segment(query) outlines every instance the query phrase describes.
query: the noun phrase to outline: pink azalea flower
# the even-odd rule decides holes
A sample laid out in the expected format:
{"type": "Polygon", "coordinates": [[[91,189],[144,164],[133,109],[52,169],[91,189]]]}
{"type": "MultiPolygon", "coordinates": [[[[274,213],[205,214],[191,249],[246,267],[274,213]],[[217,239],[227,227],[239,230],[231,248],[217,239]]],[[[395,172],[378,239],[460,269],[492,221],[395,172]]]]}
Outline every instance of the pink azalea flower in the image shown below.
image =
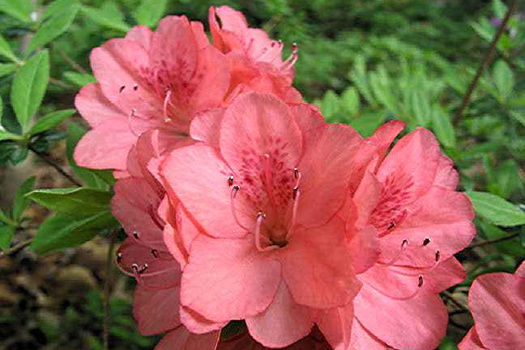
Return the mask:
{"type": "Polygon", "coordinates": [[[229,77],[228,64],[223,54],[209,43],[201,23],[188,21],[184,16],[170,16],[162,20],[154,33],[144,26],[136,26],[124,38],[113,39],[92,51],[91,64],[98,82],[85,86],[76,97],[76,107],[92,128],[79,143],[75,152],[75,159],[79,165],[99,169],[111,169],[124,170],[126,166],[126,156],[140,134],[149,130],[158,129],[168,134],[187,135],[190,122],[197,112],[220,106],[229,88],[229,77]]]}
{"type": "Polygon", "coordinates": [[[468,198],[462,193],[456,192],[458,176],[450,159],[444,156],[435,137],[427,130],[420,128],[399,140],[387,155],[388,148],[404,126],[403,122],[395,121],[383,126],[369,139],[365,148],[376,149],[375,160],[370,163],[361,183],[352,196],[358,212],[348,216],[348,223],[363,232],[359,237],[362,250],[371,249],[379,245],[379,255],[376,262],[372,259],[358,271],[363,287],[354,301],[354,318],[350,343],[356,348],[383,349],[390,347],[397,349],[435,349],[445,334],[447,322],[447,312],[439,296],[440,292],[461,281],[466,277],[462,267],[452,255],[468,245],[475,234],[475,229],[471,221],[474,217],[472,206],[468,198]]]}
{"type": "MultiPolygon", "coordinates": [[[[219,331],[215,330],[202,334],[191,334],[181,322],[183,316],[180,309],[180,292],[181,266],[174,258],[164,242],[165,219],[161,215],[166,206],[163,189],[147,169],[148,162],[159,157],[166,145],[162,144],[158,129],[140,135],[136,146],[133,146],[128,158],[128,173],[126,178],[119,179],[115,185],[115,195],[112,202],[113,213],[120,222],[129,236],[117,251],[117,265],[125,274],[135,278],[137,282],[133,303],[133,311],[140,333],[144,335],[167,333],[157,346],[156,350],[170,349],[197,350],[214,350],[219,339],[219,331]]],[[[177,145],[182,146],[188,141],[184,140],[177,145]]],[[[169,142],[172,148],[177,142],[169,142]]]]}
{"type": "Polygon", "coordinates": [[[503,273],[493,273],[480,276],[473,282],[469,292],[469,305],[475,324],[459,345],[459,350],[514,350],[522,348],[525,343],[525,263],[522,263],[515,274],[503,273]]]}
{"type": "Polygon", "coordinates": [[[298,50],[297,45],[293,44],[291,56],[283,62],[282,57],[283,43],[269,38],[267,33],[260,29],[250,28],[243,14],[227,6],[221,6],[216,8],[210,6],[209,13],[209,23],[214,45],[225,54],[229,63],[231,78],[230,90],[233,97],[243,92],[254,91],[265,93],[272,93],[288,102],[302,102],[301,93],[291,87],[294,75],[293,67],[298,58],[298,50]]]}
{"type": "MultiPolygon", "coordinates": [[[[172,236],[172,252],[182,264],[181,303],[189,312],[215,324],[224,324],[232,320],[245,320],[251,336],[266,347],[285,347],[308,335],[314,324],[319,324],[323,333],[329,330],[332,314],[319,320],[319,310],[330,310],[337,307],[351,309],[351,302],[360,287],[345,241],[345,224],[336,214],[345,202],[346,190],[353,179],[350,172],[356,152],[363,142],[361,138],[351,127],[324,124],[314,110],[304,105],[289,106],[271,95],[251,93],[237,97],[225,111],[212,111],[213,116],[197,118],[190,132],[203,142],[174,150],[169,154],[161,167],[160,174],[171,200],[180,202],[189,224],[180,224],[179,237],[172,236]]],[[[206,323],[195,324],[195,317],[189,322],[181,321],[194,333],[206,323]]]]}

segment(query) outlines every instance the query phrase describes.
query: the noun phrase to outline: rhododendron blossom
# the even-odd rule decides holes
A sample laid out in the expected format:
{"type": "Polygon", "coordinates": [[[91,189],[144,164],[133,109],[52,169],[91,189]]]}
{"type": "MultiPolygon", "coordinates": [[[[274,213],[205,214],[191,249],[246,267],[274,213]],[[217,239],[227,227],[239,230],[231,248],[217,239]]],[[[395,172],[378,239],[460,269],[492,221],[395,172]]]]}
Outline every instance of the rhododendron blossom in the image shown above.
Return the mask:
{"type": "Polygon", "coordinates": [[[471,221],[474,215],[471,203],[464,194],[456,192],[458,177],[451,161],[441,153],[438,142],[430,132],[421,128],[404,137],[386,154],[391,143],[405,125],[401,122],[395,121],[382,126],[368,141],[366,146],[377,149],[374,161],[370,163],[362,181],[352,198],[357,208],[357,218],[351,218],[367,237],[361,239],[372,241],[376,238],[380,254],[376,263],[357,277],[363,282],[363,287],[354,302],[355,318],[352,334],[353,340],[365,348],[432,349],[438,346],[446,331],[447,313],[444,305],[439,296],[440,292],[461,281],[467,276],[453,254],[467,246],[475,235],[475,229],[471,221]],[[376,229],[376,237],[370,237],[370,230],[363,230],[370,225],[376,229]]]}
{"type": "Polygon", "coordinates": [[[514,274],[504,273],[495,273],[487,274],[477,277],[470,288],[468,301],[475,324],[459,345],[459,350],[513,350],[522,348],[525,343],[525,263],[522,263],[514,274]]]}
{"type": "Polygon", "coordinates": [[[170,198],[177,198],[200,230],[182,228],[180,234],[187,250],[177,255],[188,257],[184,264],[181,288],[181,304],[207,320],[218,323],[244,319],[252,336],[263,345],[271,347],[285,347],[306,336],[317,321],[317,311],[349,305],[361,285],[356,278],[345,240],[345,223],[335,214],[344,202],[346,189],[352,179],[345,170],[352,167],[355,152],[362,143],[361,137],[349,127],[325,124],[301,108],[291,108],[271,95],[251,93],[238,97],[226,110],[215,136],[218,144],[201,143],[178,149],[170,153],[160,171],[170,198]]]}

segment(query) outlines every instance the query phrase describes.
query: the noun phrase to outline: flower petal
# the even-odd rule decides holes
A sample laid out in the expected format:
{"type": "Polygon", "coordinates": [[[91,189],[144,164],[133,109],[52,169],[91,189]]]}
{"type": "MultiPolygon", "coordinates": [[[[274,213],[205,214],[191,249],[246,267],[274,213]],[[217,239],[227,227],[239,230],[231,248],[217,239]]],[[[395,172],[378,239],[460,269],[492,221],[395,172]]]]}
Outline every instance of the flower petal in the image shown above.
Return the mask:
{"type": "Polygon", "coordinates": [[[180,300],[180,286],[175,286],[171,288],[161,289],[151,289],[141,284],[138,284],[134,293],[133,306],[133,313],[134,317],[137,322],[139,331],[143,335],[149,335],[158,334],[173,329],[181,324],[179,316],[180,300]]]}
{"type": "Polygon", "coordinates": [[[181,326],[167,333],[156,346],[154,350],[175,350],[173,349],[182,350],[215,350],[220,338],[220,332],[218,331],[200,335],[192,334],[187,331],[185,327],[181,326]]]}

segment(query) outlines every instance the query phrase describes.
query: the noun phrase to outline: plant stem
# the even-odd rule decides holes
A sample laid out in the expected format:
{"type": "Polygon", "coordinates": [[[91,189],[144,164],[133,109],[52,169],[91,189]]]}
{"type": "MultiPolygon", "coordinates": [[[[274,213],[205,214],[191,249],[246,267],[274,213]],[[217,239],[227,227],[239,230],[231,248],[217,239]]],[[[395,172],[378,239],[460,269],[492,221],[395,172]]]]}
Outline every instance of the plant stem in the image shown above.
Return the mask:
{"type": "Polygon", "coordinates": [[[88,74],[88,72],[80,65],[76,62],[63,51],[64,50],[59,49],[57,50],[59,55],[59,56],[65,60],[69,65],[79,73],[84,74],[88,74]]]}
{"type": "Polygon", "coordinates": [[[518,0],[514,0],[508,8],[504,18],[490,45],[489,49],[483,59],[475,75],[468,88],[466,93],[463,98],[461,105],[457,111],[454,118],[454,123],[458,123],[461,118],[465,109],[468,105],[470,101],[471,96],[475,89],[484,71],[491,62],[495,52],[497,44],[499,40],[504,32],[509,21],[517,6],[518,0]]]}
{"type": "Polygon", "coordinates": [[[32,146],[28,146],[29,150],[30,150],[37,155],[45,162],[57,170],[57,171],[71,182],[77,186],[81,187],[82,185],[70,175],[58,164],[46,154],[37,150],[33,147],[32,146]]]}
{"type": "Polygon", "coordinates": [[[110,241],[108,248],[107,258],[106,262],[105,271],[105,278],[103,299],[104,311],[104,318],[103,341],[103,350],[109,350],[109,339],[110,317],[110,297],[112,273],[113,252],[115,243],[115,234],[116,233],[112,232],[109,237],[110,241]]]}
{"type": "Polygon", "coordinates": [[[35,239],[31,238],[18,244],[5,251],[1,251],[0,254],[0,258],[14,254],[19,251],[30,245],[33,241],[35,239]]]}
{"type": "Polygon", "coordinates": [[[468,311],[469,309],[467,305],[465,305],[461,302],[455,299],[453,295],[450,292],[446,291],[442,291],[443,295],[461,310],[464,311],[468,311]]]}
{"type": "Polygon", "coordinates": [[[472,244],[465,249],[469,249],[481,247],[505,241],[510,240],[519,236],[519,233],[514,233],[512,234],[507,236],[501,237],[495,239],[489,240],[474,244],[472,244]]]}

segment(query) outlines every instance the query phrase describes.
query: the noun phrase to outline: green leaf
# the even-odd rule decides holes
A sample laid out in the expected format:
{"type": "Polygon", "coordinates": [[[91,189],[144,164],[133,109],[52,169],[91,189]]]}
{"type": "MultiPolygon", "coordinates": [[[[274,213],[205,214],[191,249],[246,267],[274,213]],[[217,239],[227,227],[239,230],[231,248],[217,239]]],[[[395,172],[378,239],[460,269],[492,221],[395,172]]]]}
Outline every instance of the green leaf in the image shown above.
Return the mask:
{"type": "Polygon", "coordinates": [[[30,203],[29,199],[24,196],[28,193],[33,190],[35,182],[35,177],[30,177],[19,187],[14,200],[13,209],[12,215],[14,220],[18,222],[20,219],[24,211],[26,210],[30,203]]]}
{"type": "Polygon", "coordinates": [[[326,120],[331,121],[335,118],[338,111],[339,103],[339,98],[335,92],[331,90],[327,91],[329,92],[326,92],[321,102],[321,110],[326,120]]]}
{"type": "Polygon", "coordinates": [[[438,105],[432,109],[432,128],[440,142],[446,147],[450,148],[454,148],[456,145],[456,138],[454,129],[449,117],[438,105]]]}
{"type": "Polygon", "coordinates": [[[109,210],[111,195],[109,192],[99,190],[84,188],[64,188],[62,189],[44,189],[32,191],[26,196],[39,204],[55,212],[77,217],[89,215],[109,210]]]}
{"type": "Polygon", "coordinates": [[[0,0],[0,12],[3,12],[12,17],[21,21],[26,22],[31,22],[31,14],[33,10],[32,3],[28,0],[0,0]]]}
{"type": "Polygon", "coordinates": [[[341,98],[341,107],[344,113],[349,113],[354,116],[358,114],[360,109],[360,100],[359,95],[356,88],[352,86],[348,88],[342,93],[341,98]]]}
{"type": "Polygon", "coordinates": [[[95,82],[96,82],[96,80],[94,76],[90,74],[85,74],[68,71],[64,73],[64,78],[68,81],[78,86],[78,87],[82,87],[90,83],[95,82]]]}
{"type": "Polygon", "coordinates": [[[365,98],[367,102],[373,106],[377,106],[377,103],[373,96],[368,80],[368,74],[366,70],[366,60],[362,55],[358,55],[354,62],[354,66],[352,70],[349,75],[350,80],[356,85],[358,89],[361,94],[365,98]]]}
{"type": "Polygon", "coordinates": [[[124,16],[118,7],[114,2],[105,2],[103,6],[99,9],[83,6],[81,9],[84,15],[93,21],[105,27],[113,29],[120,31],[125,32],[129,31],[130,27],[124,20],[124,16]]]}
{"type": "Polygon", "coordinates": [[[497,167],[497,171],[495,175],[496,184],[498,188],[498,194],[504,197],[510,197],[518,189],[523,187],[523,179],[520,173],[520,169],[517,163],[513,160],[506,160],[497,167]]]}
{"type": "Polygon", "coordinates": [[[42,20],[44,20],[67,8],[72,4],[78,4],[78,0],[57,0],[48,5],[42,15],[42,20]]]}
{"type": "Polygon", "coordinates": [[[350,125],[365,137],[371,136],[374,132],[387,118],[388,114],[382,110],[381,112],[373,113],[366,114],[354,119],[350,123],[350,125]]]}
{"type": "Polygon", "coordinates": [[[0,249],[5,250],[7,250],[10,246],[13,237],[16,230],[16,227],[1,223],[0,224],[0,249]]]}
{"type": "Polygon", "coordinates": [[[113,184],[114,180],[111,172],[109,171],[95,170],[79,167],[76,163],[73,156],[74,154],[74,150],[78,142],[85,133],[87,131],[82,127],[75,123],[70,123],[67,134],[66,145],[66,151],[69,163],[74,171],[84,182],[87,187],[104,190],[108,189],[109,185],[113,184]]]}
{"type": "Polygon", "coordinates": [[[0,141],[11,140],[20,140],[24,138],[19,135],[18,135],[8,132],[4,130],[0,130],[0,141]]]}
{"type": "MultiPolygon", "coordinates": [[[[525,255],[525,248],[519,244],[515,244],[519,242],[520,238],[516,237],[514,239],[493,244],[497,249],[504,253],[519,257],[525,255]]],[[[476,222],[483,232],[484,236],[487,240],[492,240],[502,238],[510,235],[511,234],[493,225],[487,223],[482,220],[476,222]]]]}
{"type": "Polygon", "coordinates": [[[458,349],[454,341],[447,336],[448,337],[443,338],[443,339],[439,347],[439,350],[456,350],[458,349]]]}
{"type": "Polygon", "coordinates": [[[70,116],[77,112],[75,109],[69,109],[67,110],[55,111],[37,120],[37,121],[28,132],[29,135],[34,135],[48,130],[56,126],[70,116]]]}
{"type": "Polygon", "coordinates": [[[16,56],[12,50],[9,44],[5,39],[4,37],[0,35],[0,56],[2,56],[16,63],[19,63],[20,61],[16,56]]]}
{"type": "Polygon", "coordinates": [[[109,211],[104,211],[87,217],[79,218],[74,218],[61,214],[59,214],[46,220],[40,227],[30,248],[39,254],[43,254],[55,250],[79,245],[90,240],[103,230],[112,228],[117,225],[115,220],[109,211]]]}
{"type": "Polygon", "coordinates": [[[5,212],[0,209],[0,222],[2,222],[8,224],[12,226],[16,226],[16,222],[8,216],[5,212]]]}
{"type": "Polygon", "coordinates": [[[133,14],[138,23],[144,25],[151,27],[155,26],[163,16],[166,10],[167,0],[142,0],[141,3],[133,14]]]}
{"type": "Polygon", "coordinates": [[[507,10],[507,6],[500,0],[493,0],[492,4],[494,15],[498,18],[503,19],[505,16],[507,10]]]}
{"type": "Polygon", "coordinates": [[[42,102],[47,86],[49,79],[49,55],[46,49],[30,59],[26,63],[15,76],[11,91],[11,102],[18,120],[24,131],[28,126],[31,118],[36,112],[42,102]]]}
{"type": "Polygon", "coordinates": [[[525,114],[520,111],[514,110],[509,112],[511,113],[510,114],[524,126],[525,126],[525,114]]]}
{"type": "Polygon", "coordinates": [[[12,73],[17,70],[17,65],[15,64],[6,64],[0,63],[0,78],[4,76],[8,75],[12,73]]]}
{"type": "Polygon", "coordinates": [[[35,34],[28,45],[27,54],[32,52],[39,47],[42,47],[61,35],[66,32],[74,20],[79,10],[80,6],[78,2],[72,0],[68,7],[64,8],[60,11],[56,12],[49,20],[47,20],[35,34]]]}
{"type": "Polygon", "coordinates": [[[513,91],[515,83],[515,79],[514,74],[506,62],[500,60],[495,63],[492,75],[494,84],[496,87],[503,101],[508,100],[513,91]]]}
{"type": "Polygon", "coordinates": [[[418,125],[423,126],[427,126],[432,121],[432,117],[431,112],[430,103],[427,96],[420,90],[416,88],[412,90],[411,96],[411,104],[412,118],[418,125]]]}
{"type": "Polygon", "coordinates": [[[472,201],[475,210],[478,215],[484,218],[489,222],[496,225],[505,227],[516,226],[525,224],[525,213],[516,206],[510,203],[498,196],[488,193],[471,191],[466,193],[472,201]]]}

